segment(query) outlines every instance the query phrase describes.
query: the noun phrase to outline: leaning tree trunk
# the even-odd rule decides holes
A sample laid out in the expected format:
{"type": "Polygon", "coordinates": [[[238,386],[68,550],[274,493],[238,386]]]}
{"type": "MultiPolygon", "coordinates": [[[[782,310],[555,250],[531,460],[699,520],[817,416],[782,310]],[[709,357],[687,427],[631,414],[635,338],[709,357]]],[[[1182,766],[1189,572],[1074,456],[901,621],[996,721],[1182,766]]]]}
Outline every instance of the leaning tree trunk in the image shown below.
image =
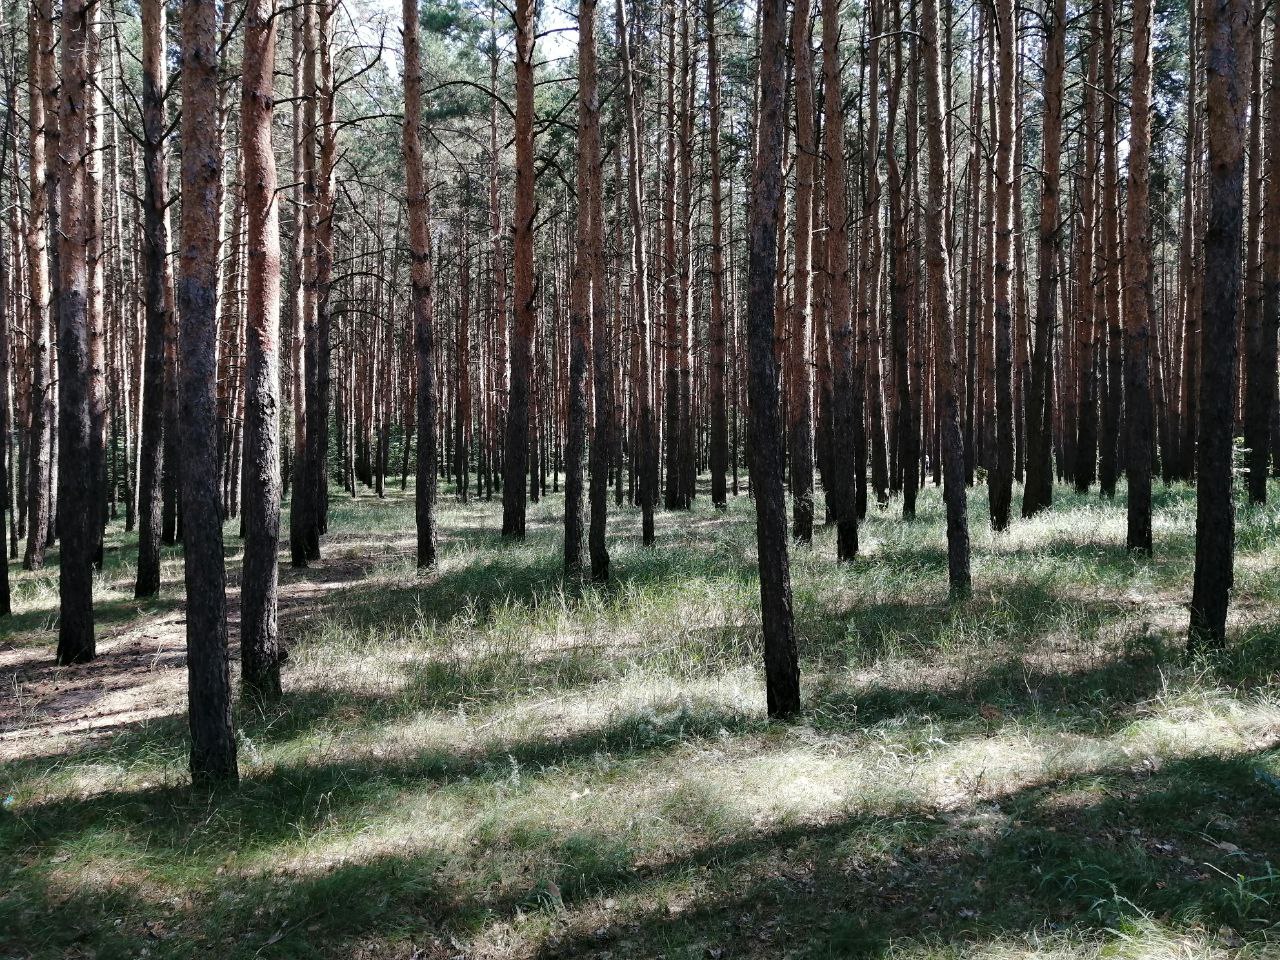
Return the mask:
{"type": "Polygon", "coordinates": [[[510,386],[504,454],[503,535],[522,539],[525,535],[527,488],[525,478],[529,468],[530,422],[532,416],[530,398],[537,305],[534,272],[534,227],[535,207],[533,110],[534,86],[535,0],[517,0],[515,8],[516,37],[516,101],[515,124],[516,174],[513,232],[514,266],[514,322],[511,334],[510,386]]]}
{"type": "Polygon", "coordinates": [[[186,564],[189,723],[192,739],[190,770],[197,785],[237,780],[236,743],[232,718],[227,636],[225,574],[218,475],[218,429],[216,407],[218,236],[218,199],[222,169],[221,149],[217,135],[218,61],[218,8],[214,0],[188,0],[183,9],[182,142],[181,184],[182,188],[181,237],[177,298],[180,318],[181,498],[186,564]]]}
{"type": "MultiPolygon", "coordinates": [[[[434,286],[430,224],[430,196],[425,173],[419,127],[421,119],[421,71],[417,0],[403,0],[405,115],[403,133],[411,261],[411,301],[417,369],[417,470],[415,478],[417,537],[417,563],[420,568],[431,568],[436,562],[435,500],[437,444],[435,362],[435,349],[432,325],[434,286]]],[[[507,484],[507,494],[514,487],[523,495],[524,486],[517,475],[516,482],[507,484]]]]}
{"type": "Polygon", "coordinates": [[[1207,71],[1206,132],[1208,147],[1208,225],[1204,243],[1204,287],[1201,329],[1197,479],[1196,553],[1189,642],[1192,649],[1221,647],[1224,643],[1229,596],[1233,581],[1234,527],[1232,472],[1234,406],[1233,375],[1237,350],[1237,322],[1240,303],[1243,209],[1244,129],[1249,98],[1247,69],[1250,62],[1252,9],[1251,0],[1206,0],[1204,21],[1207,71]]]}
{"type": "Polygon", "coordinates": [[[241,127],[247,258],[245,314],[246,368],[245,373],[243,503],[244,554],[241,584],[241,686],[251,698],[268,701],[279,697],[281,690],[277,614],[278,552],[280,520],[279,330],[281,287],[281,259],[276,168],[271,133],[274,105],[273,82],[276,40],[275,0],[248,0],[244,15],[244,61],[242,71],[241,127]]]}
{"type": "Polygon", "coordinates": [[[172,319],[169,315],[171,278],[168,255],[167,173],[163,139],[167,123],[165,100],[167,86],[166,9],[163,0],[144,0],[141,6],[142,32],[142,77],[144,194],[142,259],[145,278],[145,336],[139,483],[139,545],[135,597],[143,597],[158,594],[160,581],[165,433],[166,343],[172,319]]]}
{"type": "Polygon", "coordinates": [[[1125,279],[1125,404],[1126,468],[1128,485],[1127,524],[1127,547],[1130,552],[1152,553],[1152,401],[1150,387],[1150,304],[1152,299],[1149,224],[1151,53],[1153,8],[1151,0],[1135,0],[1133,11],[1133,70],[1126,221],[1127,239],[1124,263],[1125,279]]]}
{"type": "Polygon", "coordinates": [[[748,304],[747,317],[750,387],[752,482],[756,500],[756,519],[768,715],[778,718],[793,715],[800,709],[799,675],[790,583],[777,358],[774,349],[774,289],[777,267],[778,201],[782,191],[782,158],[785,100],[785,0],[764,0],[761,25],[758,135],[748,227],[748,304]]]}
{"type": "Polygon", "coordinates": [[[948,149],[942,106],[942,75],[938,36],[938,0],[924,0],[920,35],[924,55],[928,158],[928,191],[926,213],[926,256],[934,330],[936,376],[936,413],[943,468],[943,496],[946,505],[949,585],[952,598],[963,599],[971,594],[970,551],[959,400],[955,386],[957,360],[953,327],[953,306],[946,224],[946,168],[948,149]]]}

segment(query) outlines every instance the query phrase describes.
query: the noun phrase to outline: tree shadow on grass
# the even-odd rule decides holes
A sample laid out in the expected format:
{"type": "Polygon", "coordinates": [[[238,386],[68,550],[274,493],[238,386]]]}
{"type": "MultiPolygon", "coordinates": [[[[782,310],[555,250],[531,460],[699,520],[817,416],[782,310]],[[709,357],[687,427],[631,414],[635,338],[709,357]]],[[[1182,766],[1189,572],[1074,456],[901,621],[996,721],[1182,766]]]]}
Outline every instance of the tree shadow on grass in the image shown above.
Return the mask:
{"type": "Polygon", "coordinates": [[[500,851],[483,845],[446,851],[428,841],[400,854],[380,854],[283,873],[262,871],[223,876],[182,844],[181,894],[161,899],[149,894],[156,881],[140,868],[100,888],[71,883],[39,851],[93,828],[127,832],[153,856],[196,821],[213,833],[202,840],[227,852],[259,839],[244,823],[270,797],[225,795],[203,805],[155,795],[156,816],[137,819],[113,797],[57,803],[40,815],[60,828],[43,836],[5,824],[7,834],[25,843],[0,910],[0,947],[49,958],[91,948],[100,956],[135,955],[145,945],[154,957],[179,957],[210,949],[225,957],[348,957],[367,947],[374,955],[438,957],[466,954],[466,941],[501,926],[503,938],[533,937],[527,945],[541,959],[602,956],[883,957],[893,949],[934,947],[962,953],[1008,937],[1109,937],[1131,920],[1152,917],[1177,931],[1228,926],[1245,938],[1263,937],[1280,919],[1280,883],[1262,862],[1280,841],[1272,796],[1253,770],[1272,758],[1254,752],[1180,760],[1155,771],[1120,768],[1032,785],[943,810],[926,805],[840,814],[815,823],[785,824],[679,845],[649,861],[592,825],[522,839],[536,857],[531,871],[510,877],[500,851]]]}

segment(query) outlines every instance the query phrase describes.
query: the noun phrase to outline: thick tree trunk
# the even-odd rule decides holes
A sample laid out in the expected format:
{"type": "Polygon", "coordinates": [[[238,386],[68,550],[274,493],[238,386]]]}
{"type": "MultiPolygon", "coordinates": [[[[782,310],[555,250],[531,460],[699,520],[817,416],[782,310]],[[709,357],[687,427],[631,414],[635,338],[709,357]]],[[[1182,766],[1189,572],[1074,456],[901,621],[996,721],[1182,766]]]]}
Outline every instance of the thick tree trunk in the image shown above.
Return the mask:
{"type": "Polygon", "coordinates": [[[1191,648],[1220,648],[1224,643],[1229,596],[1233,584],[1234,516],[1232,473],[1234,405],[1233,376],[1236,358],[1238,314],[1240,310],[1245,122],[1249,98],[1247,73],[1251,51],[1252,3],[1248,0],[1206,0],[1204,20],[1207,70],[1206,135],[1208,150],[1208,226],[1204,243],[1205,278],[1201,333],[1201,361],[1197,463],[1196,556],[1190,622],[1191,648]]]}
{"type": "Polygon", "coordinates": [[[946,224],[946,169],[948,150],[942,107],[942,75],[938,36],[938,0],[924,0],[920,36],[924,56],[928,155],[928,192],[926,212],[926,259],[928,266],[931,310],[935,332],[936,406],[942,458],[943,490],[947,519],[949,592],[954,599],[965,599],[971,594],[970,551],[959,400],[955,387],[957,361],[953,328],[953,308],[946,224]]]}
{"type": "Polygon", "coordinates": [[[280,519],[279,329],[281,288],[281,261],[276,168],[271,133],[274,104],[273,81],[276,41],[275,0],[248,0],[244,16],[244,62],[242,70],[241,126],[244,200],[247,221],[246,360],[243,497],[245,542],[241,584],[241,686],[252,699],[271,700],[281,695],[280,658],[277,618],[278,552],[280,519]]]}
{"type": "MultiPolygon", "coordinates": [[[[434,308],[434,269],[430,228],[430,196],[424,165],[419,126],[421,119],[421,57],[419,43],[418,0],[403,0],[403,17],[405,116],[403,131],[411,263],[411,297],[417,377],[417,468],[415,479],[417,538],[417,563],[420,568],[430,568],[436,565],[436,527],[435,520],[437,439],[436,435],[437,393],[435,378],[435,347],[432,323],[434,308]]],[[[523,498],[524,484],[518,479],[507,487],[516,487],[523,498]]]]}
{"type": "MultiPolygon", "coordinates": [[[[610,457],[613,449],[613,354],[610,343],[609,314],[605,298],[603,202],[600,139],[600,103],[598,94],[595,34],[596,0],[586,0],[581,7],[579,28],[580,40],[579,93],[586,115],[581,135],[585,142],[581,148],[587,173],[589,202],[587,224],[589,257],[590,313],[593,378],[594,427],[590,448],[590,515],[588,539],[592,581],[603,584],[609,580],[609,556],[606,541],[610,457]]],[[[621,309],[616,298],[613,309],[621,309]]]]}
{"type": "Polygon", "coordinates": [[[1122,354],[1123,322],[1122,311],[1119,212],[1120,208],[1118,151],[1119,135],[1118,86],[1116,80],[1116,38],[1118,31],[1114,0],[1102,0],[1102,59],[1104,118],[1102,141],[1104,161],[1103,180],[1102,234],[1100,242],[1102,265],[1103,312],[1098,319],[1106,328],[1104,361],[1106,372],[1101,398],[1100,462],[1099,479],[1101,492],[1104,497],[1114,497],[1120,467],[1119,457],[1123,372],[1122,354]]]}
{"type": "Polygon", "coordinates": [[[1149,211],[1148,206],[1150,171],[1151,56],[1153,9],[1152,0],[1135,0],[1133,11],[1133,70],[1126,221],[1127,240],[1124,263],[1125,279],[1125,406],[1126,466],[1128,493],[1127,516],[1127,550],[1148,554],[1152,553],[1152,402],[1150,385],[1151,267],[1149,211]]]}
{"type": "Polygon", "coordinates": [[[774,718],[795,715],[800,706],[799,673],[790,584],[777,361],[774,349],[774,287],[777,269],[778,203],[782,190],[782,152],[785,121],[785,0],[763,0],[761,29],[758,139],[748,229],[748,282],[750,295],[747,320],[750,384],[752,479],[755,497],[768,713],[774,718]]]}
{"type": "Polygon", "coordinates": [[[188,0],[183,10],[182,214],[177,299],[180,319],[181,491],[186,567],[189,722],[192,739],[190,766],[194,783],[200,785],[237,780],[236,743],[232,718],[227,638],[225,572],[218,479],[218,445],[216,411],[218,232],[218,200],[222,163],[217,127],[218,58],[218,8],[214,0],[188,0]]]}
{"type": "Polygon", "coordinates": [[[59,461],[64,465],[57,491],[61,546],[59,568],[60,617],[57,660],[59,664],[82,663],[94,658],[95,646],[92,602],[93,561],[100,511],[94,474],[91,355],[92,348],[87,307],[90,285],[88,254],[89,212],[85,187],[88,147],[87,118],[90,96],[89,54],[91,8],[82,0],[67,0],[62,13],[60,106],[59,111],[62,171],[59,180],[60,229],[59,244],[60,294],[58,308],[59,461]],[[89,477],[77,469],[64,469],[68,464],[85,464],[89,477]]]}

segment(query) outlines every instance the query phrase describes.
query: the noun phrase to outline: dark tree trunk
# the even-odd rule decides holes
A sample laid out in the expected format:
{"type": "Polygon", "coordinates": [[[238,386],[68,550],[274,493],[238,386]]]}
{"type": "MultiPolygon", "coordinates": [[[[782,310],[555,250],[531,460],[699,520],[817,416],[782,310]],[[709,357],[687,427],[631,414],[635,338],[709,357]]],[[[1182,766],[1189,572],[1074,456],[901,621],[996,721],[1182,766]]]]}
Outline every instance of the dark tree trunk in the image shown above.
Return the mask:
{"type": "Polygon", "coordinates": [[[790,584],[777,359],[774,349],[778,201],[782,190],[782,157],[785,99],[785,0],[764,0],[761,29],[759,124],[748,232],[748,274],[749,302],[747,316],[750,386],[752,481],[756,499],[756,521],[768,712],[774,718],[794,715],[800,707],[799,676],[790,584]]]}
{"type": "Polygon", "coordinates": [[[59,459],[63,466],[57,493],[61,546],[59,568],[60,615],[57,660],[62,665],[87,662],[95,656],[92,598],[94,553],[98,540],[99,505],[96,498],[97,482],[69,465],[84,464],[92,476],[95,467],[91,397],[91,343],[87,304],[90,283],[87,245],[90,213],[86,199],[87,117],[90,95],[89,54],[91,10],[84,0],[68,0],[63,7],[61,46],[60,120],[62,168],[59,179],[60,223],[59,247],[60,293],[58,304],[58,361],[59,459]]]}
{"type": "MultiPolygon", "coordinates": [[[[1272,13],[1274,17],[1270,88],[1265,92],[1268,104],[1266,132],[1267,152],[1273,166],[1265,188],[1265,208],[1263,212],[1263,252],[1261,297],[1262,303],[1256,326],[1249,331],[1246,407],[1244,425],[1245,446],[1250,449],[1248,481],[1250,501],[1256,504],[1265,504],[1267,497],[1268,466],[1275,438],[1272,434],[1277,398],[1277,333],[1280,326],[1280,178],[1277,174],[1275,164],[1280,163],[1280,57],[1274,54],[1280,50],[1280,6],[1272,13]]],[[[1257,42],[1261,43],[1261,23],[1257,42]]]]}
{"type": "Polygon", "coordinates": [[[1201,360],[1197,463],[1196,557],[1190,621],[1191,648],[1215,648],[1224,645],[1229,596],[1233,583],[1234,519],[1232,472],[1234,408],[1234,372],[1237,350],[1237,322],[1240,309],[1245,121],[1249,99],[1247,70],[1250,62],[1252,10],[1251,0],[1206,0],[1204,19],[1207,69],[1206,134],[1208,149],[1208,225],[1204,243],[1204,296],[1201,326],[1201,360]]]}
{"type": "Polygon", "coordinates": [[[1127,237],[1125,260],[1125,406],[1126,466],[1128,493],[1127,514],[1127,550],[1151,555],[1152,549],[1152,402],[1150,386],[1150,327],[1151,281],[1148,195],[1149,190],[1152,0],[1135,0],[1133,11],[1133,72],[1126,223],[1127,237]]]}
{"type": "Polygon", "coordinates": [[[725,272],[722,215],[721,153],[720,146],[721,96],[719,72],[718,39],[716,35],[715,0],[706,0],[705,12],[707,41],[708,102],[709,106],[708,133],[711,221],[709,345],[708,392],[709,420],[709,465],[711,476],[711,501],[718,510],[727,508],[728,435],[728,415],[726,385],[726,323],[724,301],[725,272]]]}
{"type": "Polygon", "coordinates": [[[232,718],[227,636],[225,574],[218,475],[218,432],[216,396],[218,240],[218,201],[222,169],[221,146],[217,137],[218,61],[218,8],[214,0],[188,0],[183,9],[183,69],[181,253],[177,296],[180,319],[181,493],[186,566],[189,722],[192,741],[190,764],[193,781],[198,785],[237,781],[236,743],[232,718]]]}
{"type": "Polygon", "coordinates": [[[167,122],[164,100],[168,81],[166,51],[166,9],[163,0],[144,0],[141,8],[143,41],[143,145],[144,186],[142,259],[145,276],[145,336],[139,482],[139,544],[135,597],[153,596],[159,592],[163,514],[163,487],[165,440],[166,346],[173,319],[169,313],[171,280],[168,253],[167,174],[163,138],[167,122]]]}
{"type": "Polygon", "coordinates": [[[954,599],[965,599],[971,594],[970,551],[959,400],[955,386],[957,360],[953,327],[953,307],[946,225],[946,167],[948,152],[942,106],[942,74],[938,35],[938,0],[924,0],[920,39],[924,55],[928,154],[928,181],[926,247],[935,343],[937,425],[940,436],[944,497],[947,519],[949,591],[954,599]]]}

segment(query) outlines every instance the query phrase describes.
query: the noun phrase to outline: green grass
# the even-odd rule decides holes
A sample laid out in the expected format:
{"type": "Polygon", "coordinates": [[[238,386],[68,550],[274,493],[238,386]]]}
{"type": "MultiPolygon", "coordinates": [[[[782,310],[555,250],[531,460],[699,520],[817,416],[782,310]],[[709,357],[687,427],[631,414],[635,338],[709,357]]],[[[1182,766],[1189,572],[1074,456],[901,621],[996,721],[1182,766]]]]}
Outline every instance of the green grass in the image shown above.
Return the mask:
{"type": "MultiPolygon", "coordinates": [[[[188,785],[181,693],[181,557],[168,555],[161,598],[132,601],[134,539],[113,528],[97,589],[102,655],[92,668],[52,668],[57,562],[36,575],[14,569],[16,610],[0,647],[3,688],[17,703],[10,735],[30,734],[0,767],[0,953],[3,957],[834,957],[1280,957],[1280,696],[1280,510],[1241,507],[1231,649],[1212,661],[1187,659],[1182,650],[1193,553],[1194,492],[1180,487],[1156,490],[1155,558],[1133,559],[1123,551],[1124,506],[1057,489],[1054,511],[996,537],[989,532],[983,487],[970,495],[975,597],[961,606],[948,602],[940,499],[930,487],[913,524],[871,508],[857,562],[838,567],[830,529],[792,559],[805,711],[792,725],[766,719],[760,664],[752,504],[742,497],[717,514],[702,496],[692,514],[659,514],[657,548],[642,548],[634,510],[610,518],[614,581],[602,589],[562,577],[558,495],[532,507],[527,542],[503,543],[498,504],[441,500],[441,565],[425,577],[414,569],[411,499],[334,500],[323,563],[308,571],[282,570],[282,631],[290,650],[281,706],[237,711],[242,783],[237,791],[196,795],[188,785]],[[98,732],[66,728],[66,690],[88,691],[78,713],[137,694],[144,709],[98,732]]],[[[240,544],[228,524],[228,570],[236,587],[240,544]]]]}

